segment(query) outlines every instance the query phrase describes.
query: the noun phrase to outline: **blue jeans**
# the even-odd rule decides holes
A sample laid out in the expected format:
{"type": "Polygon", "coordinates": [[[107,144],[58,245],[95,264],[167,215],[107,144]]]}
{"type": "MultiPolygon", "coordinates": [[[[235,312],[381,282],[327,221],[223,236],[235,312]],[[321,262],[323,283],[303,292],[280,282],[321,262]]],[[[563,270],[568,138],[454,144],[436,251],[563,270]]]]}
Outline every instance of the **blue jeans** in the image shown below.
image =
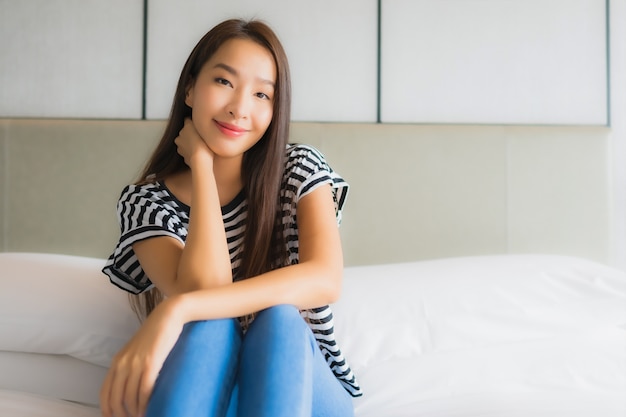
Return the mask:
{"type": "Polygon", "coordinates": [[[146,417],[310,417],[350,417],[354,415],[351,397],[338,381],[327,364],[310,329],[294,306],[280,305],[262,311],[257,315],[244,337],[237,319],[211,320],[186,323],[176,344],[168,356],[158,377],[148,407],[146,417]]]}

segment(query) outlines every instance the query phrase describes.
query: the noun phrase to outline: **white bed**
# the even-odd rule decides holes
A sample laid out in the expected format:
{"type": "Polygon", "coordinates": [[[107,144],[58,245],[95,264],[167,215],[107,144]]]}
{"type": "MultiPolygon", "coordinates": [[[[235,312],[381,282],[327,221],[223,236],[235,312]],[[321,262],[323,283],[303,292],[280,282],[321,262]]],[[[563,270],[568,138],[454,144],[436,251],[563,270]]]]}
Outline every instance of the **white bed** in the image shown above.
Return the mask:
{"type": "MultiPolygon", "coordinates": [[[[338,339],[366,394],[355,401],[356,417],[561,417],[626,417],[626,275],[620,271],[580,258],[542,255],[498,255],[346,268],[342,300],[333,305],[338,339]]],[[[82,417],[98,416],[97,391],[111,357],[138,325],[123,293],[110,285],[99,271],[105,260],[72,256],[0,252],[0,416],[82,417]]]]}

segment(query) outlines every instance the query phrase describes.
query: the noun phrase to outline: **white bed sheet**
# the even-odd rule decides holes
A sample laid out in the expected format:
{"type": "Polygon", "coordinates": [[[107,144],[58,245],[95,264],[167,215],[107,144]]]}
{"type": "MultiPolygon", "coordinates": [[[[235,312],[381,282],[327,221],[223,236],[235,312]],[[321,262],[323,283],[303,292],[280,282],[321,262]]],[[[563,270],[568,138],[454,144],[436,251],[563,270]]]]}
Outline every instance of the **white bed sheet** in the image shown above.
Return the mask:
{"type": "Polygon", "coordinates": [[[542,255],[508,255],[449,259],[400,264],[355,267],[346,269],[342,299],[334,307],[338,339],[364,390],[364,396],[355,400],[357,417],[626,417],[626,273],[579,258],[542,255]]]}
{"type": "MultiPolygon", "coordinates": [[[[333,306],[337,338],[365,393],[354,402],[357,417],[626,417],[626,273],[579,258],[543,255],[505,255],[435,260],[410,263],[354,267],[346,268],[342,298],[333,306]]],[[[98,260],[32,255],[15,257],[7,254],[0,259],[14,269],[0,268],[5,298],[23,307],[21,311],[0,303],[0,316],[4,317],[3,344],[0,349],[0,416],[81,417],[98,416],[97,395],[113,347],[133,334],[127,301],[103,286],[98,260]],[[38,279],[57,281],[58,298],[46,291],[38,299],[28,286],[12,278],[28,263],[32,271],[36,262],[38,279]],[[72,339],[58,338],[61,333],[51,332],[48,323],[61,320],[73,333],[72,339]],[[22,325],[39,307],[47,321],[22,325]],[[63,316],[58,318],[56,304],[63,295],[63,316]],[[98,330],[98,337],[83,338],[84,331],[98,330]],[[90,297],[95,300],[88,316],[83,314],[90,297]],[[102,302],[102,292],[109,294],[111,302],[102,302]],[[19,347],[25,352],[1,352],[19,347]],[[74,293],[78,281],[85,289],[74,293]],[[18,335],[23,345],[15,347],[18,335]],[[23,310],[23,317],[12,317],[23,310]]]]}
{"type": "Polygon", "coordinates": [[[418,416],[443,417],[626,417],[626,331],[614,328],[606,328],[553,339],[545,339],[496,345],[488,348],[448,351],[416,358],[395,358],[360,370],[359,376],[365,389],[372,394],[355,400],[356,412],[359,417],[414,417],[418,416]]]}
{"type": "Polygon", "coordinates": [[[0,389],[0,416],[7,417],[100,417],[101,415],[98,408],[82,405],[48,397],[41,396],[30,393],[0,389]]]}
{"type": "MultiPolygon", "coordinates": [[[[101,383],[104,379],[106,372],[106,368],[101,366],[86,362],[67,355],[0,351],[0,389],[4,389],[27,392],[49,397],[92,405],[98,404],[98,396],[101,383]]],[[[7,415],[0,413],[0,417],[7,415]]]]}

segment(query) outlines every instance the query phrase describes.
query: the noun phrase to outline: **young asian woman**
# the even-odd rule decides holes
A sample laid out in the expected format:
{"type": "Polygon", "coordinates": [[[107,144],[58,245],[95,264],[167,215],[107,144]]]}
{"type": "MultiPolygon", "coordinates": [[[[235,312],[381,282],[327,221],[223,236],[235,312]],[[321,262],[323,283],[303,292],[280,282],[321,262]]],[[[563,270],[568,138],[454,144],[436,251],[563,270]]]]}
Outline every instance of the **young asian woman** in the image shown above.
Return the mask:
{"type": "Polygon", "coordinates": [[[361,390],[334,337],[331,304],[340,297],[343,262],[338,225],[348,189],[347,183],[330,167],[322,154],[310,146],[289,144],[291,90],[288,60],[276,34],[263,22],[232,19],[218,24],[199,41],[183,67],[164,134],[137,182],[124,188],[117,205],[121,237],[103,270],[113,284],[131,293],[134,308],[143,319],[140,329],[114,358],[100,391],[101,409],[104,417],[149,416],[353,416],[352,397],[361,396],[361,390]]]}

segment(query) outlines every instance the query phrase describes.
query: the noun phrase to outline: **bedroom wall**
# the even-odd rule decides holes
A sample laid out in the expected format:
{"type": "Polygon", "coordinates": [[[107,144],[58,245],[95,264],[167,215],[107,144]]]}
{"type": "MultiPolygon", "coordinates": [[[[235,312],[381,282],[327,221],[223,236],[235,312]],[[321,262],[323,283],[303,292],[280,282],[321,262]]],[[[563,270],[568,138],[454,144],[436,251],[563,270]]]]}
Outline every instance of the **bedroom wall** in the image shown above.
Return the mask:
{"type": "Polygon", "coordinates": [[[610,70],[612,75],[610,87],[611,101],[611,132],[610,137],[612,164],[612,187],[613,205],[612,216],[611,263],[626,271],[626,75],[626,24],[626,0],[611,0],[610,5],[610,70]]]}
{"type": "MultiPolygon", "coordinates": [[[[319,146],[353,186],[342,229],[348,265],[489,253],[540,252],[580,255],[626,268],[626,87],[620,74],[626,73],[626,0],[576,0],[579,7],[607,6],[611,79],[603,112],[610,112],[610,126],[549,125],[488,122],[428,124],[424,121],[402,124],[376,123],[371,107],[363,121],[354,115],[338,121],[301,121],[294,123],[294,139],[319,146]]],[[[71,17],[87,6],[58,9],[53,20],[40,6],[52,4],[41,0],[22,2],[0,1],[2,27],[17,30],[0,37],[1,55],[14,57],[0,62],[0,83],[3,87],[0,135],[0,250],[26,250],[106,256],[116,233],[112,206],[121,185],[133,177],[163,125],[160,119],[142,121],[134,86],[99,85],[97,77],[84,82],[93,84],[112,113],[97,120],[81,111],[103,112],[60,88],[64,72],[78,68],[60,65],[46,43],[37,38],[33,44],[16,42],[28,30],[40,35],[64,18],[84,26],[81,36],[69,36],[64,45],[69,59],[82,49],[103,51],[114,58],[104,66],[79,68],[82,77],[102,69],[113,77],[121,67],[136,78],[141,53],[122,55],[131,47],[141,51],[141,45],[124,39],[138,39],[138,28],[131,23],[141,20],[142,8],[119,0],[117,6],[131,8],[122,21],[115,19],[114,7],[99,13],[124,28],[106,42],[89,30],[108,30],[109,26],[89,23],[88,16],[71,17]],[[19,115],[10,111],[34,108],[27,103],[40,101],[30,82],[16,83],[19,73],[29,74],[33,67],[21,58],[37,55],[39,71],[47,69],[57,83],[42,98],[61,97],[59,105],[44,103],[43,113],[19,115]],[[12,9],[33,18],[28,26],[14,24],[10,18],[12,9]],[[129,57],[137,58],[131,67],[115,66],[129,57]],[[131,151],[129,157],[119,158],[121,149],[131,151]],[[114,95],[121,91],[133,94],[130,103],[125,95],[114,95]],[[114,112],[130,110],[130,116],[114,112]],[[44,113],[60,111],[63,116],[44,113]]],[[[359,84],[371,89],[370,71],[354,72],[359,84]]],[[[396,3],[383,0],[358,3],[362,7],[391,7],[396,3]]],[[[476,107],[494,111],[498,108],[481,102],[478,94],[476,107]]],[[[359,51],[359,63],[369,62],[370,52],[359,51]]],[[[542,7],[542,2],[518,2],[529,7],[542,7]]],[[[167,6],[167,0],[150,0],[148,4],[167,6]]],[[[81,63],[98,63],[95,54],[81,63]]],[[[322,103],[316,103],[311,111],[324,111],[322,103]]],[[[186,6],[201,7],[202,2],[189,2],[186,6]]]]}
{"type": "MultiPolygon", "coordinates": [[[[610,241],[609,129],[600,127],[573,128],[553,127],[449,126],[370,124],[294,123],[292,139],[318,147],[352,186],[341,229],[347,265],[352,265],[483,254],[531,252],[569,254],[609,263],[610,241]]],[[[0,124],[7,162],[4,166],[4,251],[55,252],[103,257],[108,255],[117,237],[115,202],[123,185],[133,180],[164,126],[162,121],[113,121],[0,119],[0,124]]]]}

